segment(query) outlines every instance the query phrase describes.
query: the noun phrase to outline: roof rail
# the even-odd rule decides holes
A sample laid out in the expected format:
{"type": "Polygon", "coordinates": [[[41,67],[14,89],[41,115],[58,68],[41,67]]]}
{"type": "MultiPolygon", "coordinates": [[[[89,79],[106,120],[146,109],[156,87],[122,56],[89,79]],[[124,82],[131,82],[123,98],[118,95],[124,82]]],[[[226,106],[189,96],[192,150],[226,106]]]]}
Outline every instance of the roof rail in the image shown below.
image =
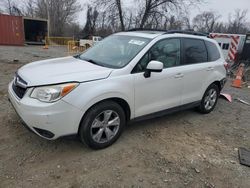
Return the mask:
{"type": "Polygon", "coordinates": [[[169,30],[155,29],[139,28],[135,28],[133,29],[127,30],[128,32],[131,31],[151,31],[164,32],[164,34],[173,34],[175,33],[186,34],[200,36],[202,36],[210,38],[209,34],[207,33],[197,32],[189,30],[169,30]]]}
{"type": "Polygon", "coordinates": [[[167,30],[160,29],[156,29],[144,28],[135,28],[127,30],[128,32],[131,31],[155,31],[162,32],[166,32],[167,30]]]}
{"type": "Polygon", "coordinates": [[[198,32],[186,30],[170,30],[165,33],[167,34],[171,34],[175,33],[186,34],[194,35],[207,37],[210,38],[209,34],[207,33],[198,32]]]}

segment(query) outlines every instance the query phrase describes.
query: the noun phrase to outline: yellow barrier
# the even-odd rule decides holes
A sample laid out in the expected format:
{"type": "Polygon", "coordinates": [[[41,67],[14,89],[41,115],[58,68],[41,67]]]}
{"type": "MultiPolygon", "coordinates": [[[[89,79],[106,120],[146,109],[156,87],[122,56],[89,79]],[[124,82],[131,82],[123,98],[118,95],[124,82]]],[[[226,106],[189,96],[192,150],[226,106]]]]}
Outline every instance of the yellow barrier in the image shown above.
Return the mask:
{"type": "Polygon", "coordinates": [[[78,41],[77,41],[71,40],[73,41],[68,41],[68,51],[69,55],[75,54],[83,52],[87,49],[86,46],[80,46],[80,42],[78,41]]]}
{"type": "Polygon", "coordinates": [[[69,41],[73,41],[74,40],[73,37],[45,37],[45,45],[48,46],[67,46],[69,41]]]}

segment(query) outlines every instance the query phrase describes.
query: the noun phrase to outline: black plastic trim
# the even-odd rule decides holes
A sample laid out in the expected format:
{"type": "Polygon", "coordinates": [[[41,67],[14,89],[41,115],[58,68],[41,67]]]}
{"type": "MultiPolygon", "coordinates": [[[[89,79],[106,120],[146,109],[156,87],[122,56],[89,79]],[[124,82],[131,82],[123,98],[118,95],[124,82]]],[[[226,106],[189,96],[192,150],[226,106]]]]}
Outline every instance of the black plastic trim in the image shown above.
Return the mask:
{"type": "Polygon", "coordinates": [[[36,131],[38,134],[42,136],[50,139],[54,137],[55,136],[54,133],[51,132],[47,130],[34,127],[33,127],[36,131]]]}
{"type": "Polygon", "coordinates": [[[162,34],[173,34],[177,33],[182,34],[186,34],[199,36],[203,36],[209,38],[210,38],[210,37],[208,33],[204,33],[192,31],[186,30],[169,30],[155,29],[139,28],[135,28],[133,29],[127,30],[128,32],[135,31],[150,31],[161,32],[165,32],[162,34]]]}
{"type": "Polygon", "coordinates": [[[177,112],[185,110],[196,107],[200,105],[201,101],[198,101],[194,102],[183,105],[176,107],[175,107],[161,111],[146,115],[145,115],[138,117],[135,118],[131,120],[131,122],[135,122],[145,120],[161,117],[165,115],[171,114],[177,112]]]}
{"type": "Polygon", "coordinates": [[[227,78],[222,78],[224,79],[220,80],[220,84],[221,88],[220,87],[221,91],[225,85],[227,81],[227,78]]]}

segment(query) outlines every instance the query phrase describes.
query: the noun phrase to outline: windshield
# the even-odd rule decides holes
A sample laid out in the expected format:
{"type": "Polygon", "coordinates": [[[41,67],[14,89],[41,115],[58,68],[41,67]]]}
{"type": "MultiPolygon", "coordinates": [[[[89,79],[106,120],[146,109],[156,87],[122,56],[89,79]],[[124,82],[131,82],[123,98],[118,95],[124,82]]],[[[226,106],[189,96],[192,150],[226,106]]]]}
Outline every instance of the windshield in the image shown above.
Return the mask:
{"type": "Polygon", "coordinates": [[[112,35],[99,42],[91,48],[79,56],[78,57],[83,60],[85,60],[98,65],[113,68],[120,68],[126,66],[144,47],[149,43],[150,39],[139,37],[130,36],[116,35],[112,35]]]}

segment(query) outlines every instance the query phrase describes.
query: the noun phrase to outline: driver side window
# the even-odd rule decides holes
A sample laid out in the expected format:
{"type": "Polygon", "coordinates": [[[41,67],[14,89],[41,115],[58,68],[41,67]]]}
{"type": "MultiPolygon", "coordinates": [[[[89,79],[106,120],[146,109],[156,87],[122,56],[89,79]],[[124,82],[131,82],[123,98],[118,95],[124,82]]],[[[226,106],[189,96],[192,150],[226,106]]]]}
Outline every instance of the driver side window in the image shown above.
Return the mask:
{"type": "Polygon", "coordinates": [[[142,72],[144,72],[149,62],[153,60],[162,62],[164,66],[164,68],[168,68],[176,66],[180,64],[180,39],[166,39],[158,42],[144,55],[135,67],[133,71],[133,73],[142,72]]]}

